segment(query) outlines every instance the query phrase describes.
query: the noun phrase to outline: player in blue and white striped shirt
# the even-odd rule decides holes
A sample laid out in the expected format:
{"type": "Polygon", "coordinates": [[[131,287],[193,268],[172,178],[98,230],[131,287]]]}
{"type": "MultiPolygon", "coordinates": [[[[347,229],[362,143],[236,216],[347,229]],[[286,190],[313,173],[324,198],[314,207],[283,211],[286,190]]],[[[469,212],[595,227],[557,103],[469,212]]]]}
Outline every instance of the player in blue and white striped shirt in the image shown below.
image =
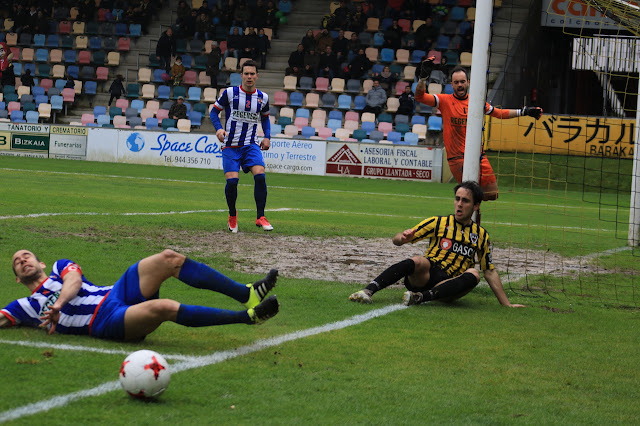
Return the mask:
{"type": "Polygon", "coordinates": [[[220,142],[224,144],[222,153],[224,174],[226,181],[225,194],[229,210],[228,229],[234,233],[238,232],[236,203],[240,166],[245,174],[251,171],[254,177],[254,195],[257,212],[255,225],[261,227],[266,231],[272,231],[273,227],[264,216],[267,196],[267,188],[265,176],[265,165],[261,150],[268,150],[270,146],[269,100],[267,94],[257,89],[255,85],[258,78],[257,65],[254,61],[250,60],[242,65],[241,74],[242,82],[240,86],[230,87],[222,91],[210,113],[210,118],[220,142]],[[219,113],[225,111],[226,122],[224,129],[220,121],[219,113]],[[264,133],[264,138],[258,139],[258,126],[260,122],[264,133]]]}
{"type": "Polygon", "coordinates": [[[279,305],[275,296],[265,297],[277,282],[278,271],[274,268],[262,279],[252,284],[244,285],[232,280],[204,264],[197,262],[169,249],[143,259],[130,267],[113,286],[96,286],[85,278],[80,267],[71,260],[63,259],[56,261],[49,276],[44,271],[45,265],[29,250],[20,250],[13,255],[12,266],[18,283],[22,283],[31,292],[30,296],[15,300],[0,310],[0,328],[18,325],[47,328],[50,334],[55,333],[89,335],[100,338],[120,340],[139,340],[155,330],[166,320],[190,327],[196,327],[240,323],[253,324],[262,322],[278,313],[279,305]],[[172,276],[192,287],[214,291],[227,295],[244,304],[247,310],[233,311],[202,306],[186,305],[170,299],[159,299],[159,291],[163,282],[172,276]]]}

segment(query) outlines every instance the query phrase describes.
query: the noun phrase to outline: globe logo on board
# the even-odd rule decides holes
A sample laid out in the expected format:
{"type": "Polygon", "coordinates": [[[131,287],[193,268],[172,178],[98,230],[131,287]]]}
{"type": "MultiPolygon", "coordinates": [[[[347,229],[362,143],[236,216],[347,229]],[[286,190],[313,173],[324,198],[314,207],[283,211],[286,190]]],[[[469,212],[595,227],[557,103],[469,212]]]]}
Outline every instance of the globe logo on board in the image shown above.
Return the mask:
{"type": "Polygon", "coordinates": [[[134,152],[138,152],[142,150],[145,144],[145,140],[144,139],[140,133],[134,133],[130,134],[126,141],[127,148],[131,151],[134,152]]]}

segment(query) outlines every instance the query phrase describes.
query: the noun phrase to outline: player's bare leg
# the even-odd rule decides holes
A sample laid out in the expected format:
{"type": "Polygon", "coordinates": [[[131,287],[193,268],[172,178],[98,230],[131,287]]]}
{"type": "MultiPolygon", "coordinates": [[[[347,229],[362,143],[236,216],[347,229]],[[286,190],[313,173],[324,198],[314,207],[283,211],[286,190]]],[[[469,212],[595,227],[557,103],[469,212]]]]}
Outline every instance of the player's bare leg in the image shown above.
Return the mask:
{"type": "Polygon", "coordinates": [[[143,296],[148,299],[152,297],[159,291],[160,287],[165,280],[172,276],[178,278],[180,270],[187,257],[170,249],[166,249],[159,253],[148,257],[141,260],[138,265],[138,270],[140,289],[143,296]]]}

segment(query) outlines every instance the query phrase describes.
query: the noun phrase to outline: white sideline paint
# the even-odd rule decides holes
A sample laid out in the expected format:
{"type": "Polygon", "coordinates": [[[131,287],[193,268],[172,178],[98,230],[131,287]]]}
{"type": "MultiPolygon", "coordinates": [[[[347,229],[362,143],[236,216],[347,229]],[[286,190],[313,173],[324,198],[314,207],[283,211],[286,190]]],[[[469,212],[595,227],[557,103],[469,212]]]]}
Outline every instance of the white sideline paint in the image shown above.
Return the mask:
{"type": "MultiPolygon", "coordinates": [[[[236,357],[245,355],[288,342],[327,332],[338,330],[364,322],[390,313],[409,308],[403,305],[390,305],[385,307],[378,309],[340,321],[267,339],[257,341],[256,343],[235,349],[218,352],[206,356],[192,357],[171,366],[172,373],[175,373],[219,363],[236,357]]],[[[0,423],[43,412],[66,405],[71,402],[87,397],[98,396],[121,388],[118,380],[107,382],[93,388],[58,396],[45,400],[29,404],[0,413],[0,423]]]]}
{"type": "MultiPolygon", "coordinates": [[[[127,212],[119,213],[97,212],[71,212],[49,213],[35,213],[23,215],[12,215],[0,216],[0,220],[62,216],[149,216],[176,215],[200,213],[220,213],[229,211],[226,209],[200,210],[172,211],[164,212],[127,212]]],[[[412,216],[357,212],[313,209],[287,208],[276,208],[274,209],[267,209],[266,212],[275,212],[292,211],[337,214],[358,215],[381,217],[394,217],[423,220],[424,216],[412,216]]],[[[586,231],[614,233],[617,230],[561,226],[544,225],[500,222],[484,221],[485,224],[526,227],[531,228],[539,228],[565,230],[579,230],[586,231]]],[[[242,212],[255,211],[250,209],[237,209],[242,212]]]]}
{"type": "MultiPolygon", "coordinates": [[[[197,181],[177,179],[161,178],[119,175],[111,175],[75,172],[67,172],[40,170],[31,170],[7,168],[0,168],[0,170],[16,172],[37,173],[45,173],[78,176],[88,176],[114,178],[137,180],[145,180],[165,182],[194,183],[208,185],[225,185],[225,182],[197,181]]],[[[408,198],[446,200],[451,200],[451,197],[438,197],[425,195],[403,194],[392,193],[394,194],[373,192],[312,188],[289,187],[269,185],[269,188],[274,188],[301,191],[307,191],[337,193],[375,195],[389,197],[393,196],[408,198]]],[[[509,203],[513,205],[520,205],[525,206],[529,209],[533,207],[572,209],[606,211],[616,212],[620,209],[580,206],[556,205],[549,204],[529,203],[510,201],[509,203]]],[[[239,184],[239,186],[253,187],[253,184],[239,184]]],[[[538,194],[542,197],[546,196],[543,194],[538,194]]]]}

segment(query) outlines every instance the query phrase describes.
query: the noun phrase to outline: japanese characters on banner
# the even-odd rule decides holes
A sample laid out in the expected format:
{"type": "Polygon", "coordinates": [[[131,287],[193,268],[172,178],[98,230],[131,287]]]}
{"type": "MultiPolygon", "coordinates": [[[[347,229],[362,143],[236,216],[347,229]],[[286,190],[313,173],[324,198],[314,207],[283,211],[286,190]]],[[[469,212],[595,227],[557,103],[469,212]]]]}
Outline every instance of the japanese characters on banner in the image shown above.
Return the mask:
{"type": "Polygon", "coordinates": [[[387,145],[363,143],[327,142],[326,175],[336,174],[348,176],[378,178],[418,180],[432,182],[440,182],[442,173],[442,149],[402,145],[387,145]]]}
{"type": "Polygon", "coordinates": [[[485,127],[487,138],[487,149],[496,151],[519,152],[525,152],[579,156],[590,156],[633,159],[634,153],[634,143],[636,131],[635,120],[629,119],[603,118],[553,115],[543,115],[539,121],[529,117],[523,117],[513,120],[497,120],[488,118],[485,127]]]}

